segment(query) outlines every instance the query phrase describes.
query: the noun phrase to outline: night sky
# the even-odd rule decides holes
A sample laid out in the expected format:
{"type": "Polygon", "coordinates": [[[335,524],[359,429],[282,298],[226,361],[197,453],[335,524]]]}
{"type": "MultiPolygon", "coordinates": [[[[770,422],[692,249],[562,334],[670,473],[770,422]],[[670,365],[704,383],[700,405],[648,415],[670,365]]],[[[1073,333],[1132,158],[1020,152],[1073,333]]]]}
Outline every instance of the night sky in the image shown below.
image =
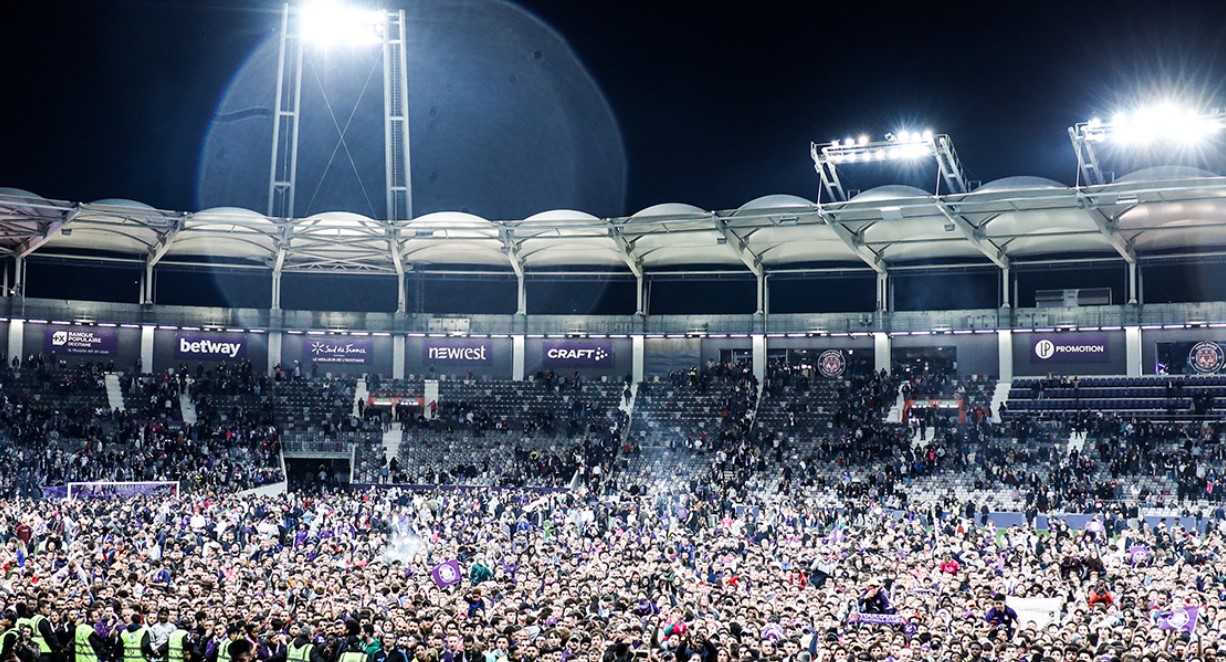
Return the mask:
{"type": "MultiPolygon", "coordinates": [[[[763,194],[790,193],[813,199],[819,184],[808,155],[809,143],[865,133],[876,136],[901,128],[929,128],[952,135],[970,179],[985,181],[1012,175],[1039,175],[1072,184],[1076,166],[1065,130],[1070,124],[1170,94],[1205,108],[1226,105],[1226,2],[926,2],[922,3],[702,2],[531,0],[519,3],[565,38],[603,91],[621,128],[629,169],[624,214],[661,202],[685,202],[711,209],[733,208],[763,194]]],[[[135,199],[162,208],[193,210],[201,141],[215,107],[235,71],[255,48],[279,28],[280,3],[261,0],[154,1],[0,2],[0,59],[5,69],[5,101],[0,106],[4,156],[0,160],[0,185],[27,189],[52,198],[87,201],[112,197],[135,199]]],[[[1221,158],[1199,164],[1222,172],[1221,158]]],[[[886,178],[908,179],[909,173],[886,173],[886,178]]]]}
{"type": "MultiPolygon", "coordinates": [[[[1161,92],[1226,106],[1226,2],[968,3],[667,2],[536,0],[521,3],[568,41],[606,95],[621,127],[629,164],[626,213],[657,203],[682,200],[707,208],[730,208],[764,194],[786,192],[813,198],[818,184],[807,153],[808,143],[867,132],[876,135],[907,125],[951,133],[971,180],[1031,173],[1071,183],[1075,167],[1065,127],[1161,92]]],[[[74,201],[124,196],[172,209],[192,209],[197,160],[204,128],[231,75],[253,49],[278,27],[280,3],[256,0],[150,1],[92,0],[88,2],[8,2],[0,10],[0,61],[5,63],[7,97],[0,109],[6,151],[0,163],[0,183],[74,201]]]]}

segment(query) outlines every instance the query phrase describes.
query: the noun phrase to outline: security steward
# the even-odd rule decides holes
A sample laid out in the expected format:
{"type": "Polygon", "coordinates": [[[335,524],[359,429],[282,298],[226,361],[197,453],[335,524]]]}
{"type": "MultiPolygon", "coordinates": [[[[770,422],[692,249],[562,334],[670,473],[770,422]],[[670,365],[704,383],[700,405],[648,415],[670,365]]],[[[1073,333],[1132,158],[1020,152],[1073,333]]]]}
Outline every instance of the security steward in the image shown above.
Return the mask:
{"type": "Polygon", "coordinates": [[[16,645],[20,638],[19,632],[16,628],[17,615],[11,610],[5,610],[0,615],[0,660],[10,659],[13,654],[16,645]]]}
{"type": "Polygon", "coordinates": [[[369,655],[364,648],[361,639],[356,637],[351,637],[347,643],[347,645],[343,652],[338,656],[337,662],[368,662],[369,655]]]}
{"type": "Polygon", "coordinates": [[[155,655],[151,647],[149,629],[142,624],[142,618],[140,614],[132,614],[130,623],[119,632],[119,644],[116,657],[117,662],[146,662],[155,655]]]}
{"type": "Polygon", "coordinates": [[[52,662],[61,647],[59,640],[55,634],[47,617],[51,605],[49,600],[43,599],[38,601],[32,613],[28,612],[24,604],[17,604],[17,618],[15,626],[19,632],[24,627],[29,627],[31,631],[31,639],[33,644],[38,647],[40,655],[40,662],[52,662]]]}
{"type": "Polygon", "coordinates": [[[99,621],[99,613],[96,608],[92,608],[86,613],[86,618],[80,619],[72,630],[73,635],[72,646],[72,662],[97,662],[107,659],[106,653],[107,645],[106,640],[99,636],[91,623],[99,621]]]}
{"type": "Polygon", "coordinates": [[[201,657],[195,645],[195,636],[191,631],[194,623],[190,617],[184,617],[179,620],[176,628],[168,637],[164,650],[156,651],[166,662],[199,662],[201,657]]]}
{"type": "Polygon", "coordinates": [[[314,645],[311,636],[314,630],[308,623],[300,623],[297,628],[296,637],[289,644],[286,651],[286,662],[326,662],[319,648],[314,645]]]}

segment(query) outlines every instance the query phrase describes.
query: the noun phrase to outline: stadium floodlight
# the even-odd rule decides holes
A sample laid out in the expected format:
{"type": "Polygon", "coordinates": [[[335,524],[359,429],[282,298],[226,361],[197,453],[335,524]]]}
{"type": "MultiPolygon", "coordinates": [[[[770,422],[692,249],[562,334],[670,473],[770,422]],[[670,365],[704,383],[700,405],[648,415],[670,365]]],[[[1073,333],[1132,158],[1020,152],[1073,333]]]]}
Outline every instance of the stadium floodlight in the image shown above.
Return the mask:
{"type": "Polygon", "coordinates": [[[1226,113],[1217,110],[1205,113],[1169,101],[1128,111],[1115,112],[1109,121],[1096,117],[1069,127],[1068,131],[1078,160],[1078,184],[1099,185],[1106,183],[1098,161],[1097,145],[1107,144],[1131,148],[1184,148],[1198,144],[1222,132],[1226,127],[1226,113]]]}
{"type": "Polygon", "coordinates": [[[299,11],[300,33],[305,42],[325,48],[340,46],[357,47],[378,45],[382,43],[386,21],[385,12],[377,11],[346,5],[336,0],[315,0],[302,6],[299,11]]]}
{"type": "Polygon", "coordinates": [[[823,188],[831,200],[837,202],[846,201],[846,195],[838,176],[837,165],[851,163],[867,163],[885,161],[912,161],[925,158],[934,158],[949,189],[954,192],[967,192],[966,180],[959,160],[948,135],[942,134],[938,135],[927,129],[921,131],[908,129],[884,134],[882,141],[873,141],[866,134],[855,139],[835,140],[823,144],[811,143],[811,156],[822,182],[823,188]]]}

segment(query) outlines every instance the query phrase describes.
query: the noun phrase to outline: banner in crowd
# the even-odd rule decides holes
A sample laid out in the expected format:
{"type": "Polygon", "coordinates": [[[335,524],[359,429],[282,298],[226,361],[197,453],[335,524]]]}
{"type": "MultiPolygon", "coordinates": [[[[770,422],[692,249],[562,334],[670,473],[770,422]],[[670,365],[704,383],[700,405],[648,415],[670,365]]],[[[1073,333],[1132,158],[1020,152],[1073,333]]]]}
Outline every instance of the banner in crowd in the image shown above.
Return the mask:
{"type": "Polygon", "coordinates": [[[1130,561],[1133,566],[1135,566],[1145,562],[1150,556],[1150,549],[1145,545],[1134,545],[1129,548],[1130,561]]]}
{"type": "Polygon", "coordinates": [[[571,341],[545,341],[543,348],[543,366],[606,367],[612,366],[613,360],[613,343],[606,341],[577,342],[571,341]]]}
{"type": "Polygon", "coordinates": [[[245,358],[247,350],[247,338],[243,335],[236,334],[230,335],[212,335],[178,334],[176,338],[176,359],[183,360],[236,360],[245,358]]]}
{"type": "Polygon", "coordinates": [[[1194,633],[1199,615],[1199,606],[1184,606],[1169,609],[1159,613],[1156,618],[1159,630],[1182,630],[1194,633]]]}
{"type": "Polygon", "coordinates": [[[488,341],[472,340],[458,341],[426,339],[423,346],[423,359],[426,365],[489,365],[492,361],[492,343],[488,341]]]}
{"type": "Polygon", "coordinates": [[[441,563],[435,566],[431,571],[431,576],[436,585],[441,589],[461,581],[463,577],[461,567],[458,561],[453,559],[441,563]]]}
{"type": "Polygon", "coordinates": [[[852,612],[847,616],[847,623],[861,623],[879,625],[897,625],[904,624],[905,620],[903,616],[896,614],[856,613],[852,612]]]}
{"type": "Polygon", "coordinates": [[[103,498],[130,497],[140,495],[151,495],[165,493],[173,495],[178,493],[178,482],[160,482],[156,481],[138,482],[103,482],[73,482],[66,486],[65,496],[72,499],[83,498],[103,498]]]}
{"type": "Polygon", "coordinates": [[[1071,363],[1108,363],[1110,358],[1106,335],[1075,333],[1074,334],[1044,335],[1033,335],[1031,340],[1030,364],[1071,363]]]}
{"type": "Polygon", "coordinates": [[[90,329],[60,329],[48,328],[45,332],[45,347],[48,352],[55,352],[59,354],[102,356],[115,356],[118,351],[118,333],[114,331],[101,331],[90,329]]]}
{"type": "Polygon", "coordinates": [[[1028,597],[1006,596],[1006,605],[1011,608],[1017,613],[1019,626],[1028,627],[1032,623],[1040,630],[1057,619],[1064,601],[1060,598],[1028,597]]]}
{"type": "Polygon", "coordinates": [[[371,364],[373,351],[373,343],[369,340],[312,340],[305,341],[303,348],[303,361],[319,364],[371,364]]]}

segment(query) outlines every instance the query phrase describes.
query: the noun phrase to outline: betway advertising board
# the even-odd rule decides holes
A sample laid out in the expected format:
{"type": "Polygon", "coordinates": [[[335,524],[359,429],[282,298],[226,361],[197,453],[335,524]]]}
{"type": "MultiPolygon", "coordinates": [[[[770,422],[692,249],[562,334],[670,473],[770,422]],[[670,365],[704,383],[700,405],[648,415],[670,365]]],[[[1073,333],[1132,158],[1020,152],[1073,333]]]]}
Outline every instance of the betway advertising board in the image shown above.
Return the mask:
{"type": "Polygon", "coordinates": [[[215,361],[238,360],[246,357],[247,347],[246,337],[242,335],[213,335],[180,334],[176,336],[175,354],[177,359],[184,360],[198,360],[215,361]]]}
{"type": "Polygon", "coordinates": [[[488,341],[448,341],[427,339],[423,345],[423,358],[425,365],[489,365],[492,361],[492,344],[488,341]]]}
{"type": "Polygon", "coordinates": [[[118,333],[114,331],[102,331],[90,329],[64,329],[48,328],[45,332],[45,347],[48,352],[55,352],[61,354],[103,356],[113,356],[117,354],[118,348],[118,333]]]}
{"type": "Polygon", "coordinates": [[[1076,333],[1078,334],[1035,335],[1031,337],[1030,350],[1030,364],[1035,365],[1062,363],[1106,363],[1110,361],[1107,335],[1076,333]]]}
{"type": "Polygon", "coordinates": [[[559,341],[546,341],[543,345],[543,366],[597,367],[608,367],[613,365],[613,343],[606,341],[572,342],[559,341]]]}
{"type": "Polygon", "coordinates": [[[303,347],[303,353],[304,359],[310,362],[320,364],[371,364],[374,344],[369,340],[308,340],[303,347]]]}

